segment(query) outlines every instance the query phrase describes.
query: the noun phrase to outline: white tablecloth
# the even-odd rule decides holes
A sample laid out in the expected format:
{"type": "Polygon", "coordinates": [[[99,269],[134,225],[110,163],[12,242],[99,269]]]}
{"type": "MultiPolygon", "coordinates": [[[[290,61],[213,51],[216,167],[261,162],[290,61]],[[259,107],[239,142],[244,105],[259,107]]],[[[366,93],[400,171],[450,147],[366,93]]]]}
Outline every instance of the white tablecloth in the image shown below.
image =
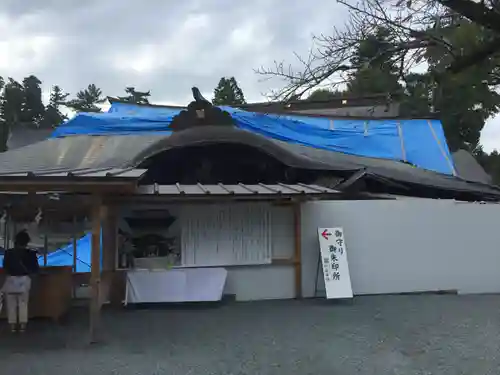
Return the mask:
{"type": "Polygon", "coordinates": [[[223,268],[187,268],[183,269],[157,270],[131,270],[127,272],[126,295],[125,303],[185,302],[204,301],[217,301],[221,300],[225,283],[227,276],[227,270],[223,268]]]}

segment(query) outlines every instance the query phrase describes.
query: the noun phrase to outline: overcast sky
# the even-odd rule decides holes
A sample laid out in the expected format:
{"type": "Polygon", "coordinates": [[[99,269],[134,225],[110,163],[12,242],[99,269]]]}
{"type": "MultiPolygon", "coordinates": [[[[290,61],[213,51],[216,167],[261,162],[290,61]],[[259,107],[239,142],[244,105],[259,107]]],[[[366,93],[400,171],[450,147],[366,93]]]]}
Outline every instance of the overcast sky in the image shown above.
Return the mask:
{"type": "MultiPolygon", "coordinates": [[[[264,100],[262,95],[278,85],[280,81],[262,81],[262,77],[255,74],[253,69],[263,66],[272,66],[274,60],[294,61],[293,51],[305,56],[310,48],[312,34],[331,33],[333,26],[341,27],[346,15],[345,9],[333,0],[185,0],[181,1],[165,0],[122,1],[114,0],[99,1],[53,0],[0,0],[0,75],[19,79],[33,73],[43,81],[44,89],[49,90],[51,85],[58,84],[66,91],[72,94],[91,83],[95,83],[107,95],[121,95],[125,86],[134,86],[139,90],[151,90],[153,102],[185,105],[191,100],[190,88],[195,84],[209,98],[221,76],[236,76],[248,101],[264,100]]],[[[490,122],[484,130],[483,143],[486,149],[500,148],[500,118],[490,122]]]]}

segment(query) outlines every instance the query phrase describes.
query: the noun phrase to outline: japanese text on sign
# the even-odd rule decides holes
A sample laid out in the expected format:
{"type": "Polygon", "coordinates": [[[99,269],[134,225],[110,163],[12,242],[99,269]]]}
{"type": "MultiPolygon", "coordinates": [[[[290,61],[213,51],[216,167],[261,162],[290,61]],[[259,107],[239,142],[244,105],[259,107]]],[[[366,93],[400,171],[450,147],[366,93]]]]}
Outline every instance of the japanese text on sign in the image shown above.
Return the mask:
{"type": "Polygon", "coordinates": [[[327,298],[348,298],[352,297],[352,291],[349,271],[346,252],[346,248],[344,234],[342,228],[318,228],[321,254],[321,258],[323,273],[327,295],[327,298]]]}

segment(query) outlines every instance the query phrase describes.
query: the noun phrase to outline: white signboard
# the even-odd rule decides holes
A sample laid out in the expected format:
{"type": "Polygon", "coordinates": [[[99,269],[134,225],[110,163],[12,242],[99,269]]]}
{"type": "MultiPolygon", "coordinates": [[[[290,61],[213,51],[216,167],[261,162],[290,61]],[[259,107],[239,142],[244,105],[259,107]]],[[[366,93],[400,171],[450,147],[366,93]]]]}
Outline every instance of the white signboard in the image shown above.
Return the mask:
{"type": "Polygon", "coordinates": [[[320,248],[320,252],[326,291],[326,295],[327,299],[340,298],[352,298],[353,295],[346,251],[346,245],[342,227],[335,228],[318,228],[318,232],[320,248]]]}

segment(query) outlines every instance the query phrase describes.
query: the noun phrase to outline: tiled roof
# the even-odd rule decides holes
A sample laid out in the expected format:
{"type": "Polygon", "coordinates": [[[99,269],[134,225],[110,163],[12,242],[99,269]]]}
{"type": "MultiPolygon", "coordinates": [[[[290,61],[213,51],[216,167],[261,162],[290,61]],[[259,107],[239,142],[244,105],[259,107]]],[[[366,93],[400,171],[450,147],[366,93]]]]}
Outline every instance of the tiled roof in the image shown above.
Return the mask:
{"type": "Polygon", "coordinates": [[[241,196],[258,196],[281,195],[286,196],[309,195],[332,194],[340,194],[339,191],[317,185],[295,184],[245,184],[229,185],[223,184],[211,185],[199,183],[195,185],[185,185],[181,184],[169,185],[152,185],[140,186],[138,190],[138,195],[162,195],[179,196],[183,195],[190,196],[226,196],[230,195],[241,196]]]}
{"type": "Polygon", "coordinates": [[[99,169],[85,168],[83,169],[78,169],[70,171],[58,169],[28,172],[0,173],[0,180],[10,179],[33,178],[55,179],[58,178],[72,178],[80,180],[84,179],[107,178],[138,179],[148,171],[145,169],[125,168],[127,169],[119,168],[101,168],[99,169]]]}

